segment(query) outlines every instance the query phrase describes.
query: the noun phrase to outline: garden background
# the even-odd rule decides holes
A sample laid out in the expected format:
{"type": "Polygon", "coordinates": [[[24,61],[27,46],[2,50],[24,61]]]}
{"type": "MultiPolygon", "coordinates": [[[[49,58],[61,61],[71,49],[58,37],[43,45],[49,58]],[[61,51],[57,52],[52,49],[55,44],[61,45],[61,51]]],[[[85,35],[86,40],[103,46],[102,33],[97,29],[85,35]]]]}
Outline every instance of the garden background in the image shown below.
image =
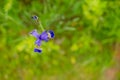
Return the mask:
{"type": "Polygon", "coordinates": [[[120,80],[120,0],[0,0],[0,80],[120,80]],[[37,29],[40,34],[41,30],[34,22],[31,18],[32,15],[37,15],[42,24],[46,30],[53,30],[55,34],[55,38],[47,42],[43,42],[41,46],[43,50],[41,54],[33,52],[35,45],[34,46],[35,38],[29,35],[29,32],[33,30],[33,29],[37,29]]]}

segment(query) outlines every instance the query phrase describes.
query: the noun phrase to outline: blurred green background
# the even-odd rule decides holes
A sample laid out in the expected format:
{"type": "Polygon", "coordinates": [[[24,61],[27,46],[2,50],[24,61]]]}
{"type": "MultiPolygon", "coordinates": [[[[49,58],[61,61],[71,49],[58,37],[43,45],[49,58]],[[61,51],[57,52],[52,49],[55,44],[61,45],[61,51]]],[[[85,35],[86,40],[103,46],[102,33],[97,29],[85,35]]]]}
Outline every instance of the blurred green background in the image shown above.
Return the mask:
{"type": "Polygon", "coordinates": [[[120,80],[120,0],[0,0],[0,80],[120,80]],[[33,51],[35,46],[34,44],[35,38],[29,35],[29,32],[33,30],[33,29],[37,29],[40,34],[42,30],[36,25],[35,25],[31,19],[31,15],[37,15],[42,24],[46,30],[53,30],[55,33],[55,38],[46,43],[47,42],[42,42],[42,47],[43,51],[41,55],[33,51]]]}

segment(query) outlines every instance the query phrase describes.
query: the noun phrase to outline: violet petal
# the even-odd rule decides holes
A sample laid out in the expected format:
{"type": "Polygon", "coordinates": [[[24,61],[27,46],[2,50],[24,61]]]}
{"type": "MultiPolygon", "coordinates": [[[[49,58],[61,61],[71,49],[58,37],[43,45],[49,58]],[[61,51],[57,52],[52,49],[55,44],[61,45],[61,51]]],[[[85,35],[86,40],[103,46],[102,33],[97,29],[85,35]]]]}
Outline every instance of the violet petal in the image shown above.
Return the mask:
{"type": "Polygon", "coordinates": [[[33,30],[33,31],[29,33],[31,34],[35,37],[38,38],[39,37],[39,33],[38,35],[37,30],[33,30]]]}
{"type": "Polygon", "coordinates": [[[48,31],[44,31],[40,36],[41,41],[42,40],[47,41],[49,40],[47,32],[48,31]]]}
{"type": "Polygon", "coordinates": [[[35,48],[34,51],[35,52],[41,53],[43,51],[40,49],[35,48]]]}
{"type": "Polygon", "coordinates": [[[37,39],[35,43],[38,47],[39,46],[41,45],[41,40],[39,39],[37,39]]]}
{"type": "Polygon", "coordinates": [[[54,32],[51,30],[47,31],[50,33],[52,39],[53,37],[54,39],[54,32]]]}

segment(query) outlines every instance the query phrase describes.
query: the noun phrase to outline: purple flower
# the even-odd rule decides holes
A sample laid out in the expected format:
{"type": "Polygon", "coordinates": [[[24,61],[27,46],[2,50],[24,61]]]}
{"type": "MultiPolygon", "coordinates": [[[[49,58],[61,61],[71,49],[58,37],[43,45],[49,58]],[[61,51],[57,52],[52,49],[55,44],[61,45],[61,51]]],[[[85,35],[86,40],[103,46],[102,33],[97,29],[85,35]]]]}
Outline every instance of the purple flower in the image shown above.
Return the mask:
{"type": "Polygon", "coordinates": [[[34,20],[38,20],[38,17],[34,15],[35,16],[32,16],[33,21],[34,20]]]}
{"type": "Polygon", "coordinates": [[[36,48],[35,47],[34,52],[39,52],[39,53],[43,51],[41,50],[36,48]]]}
{"type": "MultiPolygon", "coordinates": [[[[54,32],[51,30],[45,31],[40,34],[36,31],[38,30],[34,30],[29,34],[31,34],[36,38],[38,39],[35,41],[35,44],[38,46],[40,46],[42,41],[46,41],[46,43],[49,39],[54,38],[54,32]]],[[[35,47],[34,52],[39,52],[39,53],[43,50],[37,49],[35,47]]]]}

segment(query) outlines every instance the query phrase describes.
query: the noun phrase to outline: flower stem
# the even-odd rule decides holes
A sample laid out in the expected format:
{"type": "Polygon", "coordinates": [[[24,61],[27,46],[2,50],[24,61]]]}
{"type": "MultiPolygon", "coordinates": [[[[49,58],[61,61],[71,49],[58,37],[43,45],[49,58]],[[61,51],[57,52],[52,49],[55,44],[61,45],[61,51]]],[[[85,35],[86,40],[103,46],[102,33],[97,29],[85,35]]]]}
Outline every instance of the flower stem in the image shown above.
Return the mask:
{"type": "Polygon", "coordinates": [[[43,32],[44,30],[44,29],[41,23],[42,22],[39,22],[39,26],[42,30],[43,32]]]}
{"type": "Polygon", "coordinates": [[[43,30],[41,31],[44,31],[44,29],[41,23],[36,15],[33,15],[32,18],[34,21],[36,25],[37,23],[38,27],[39,27],[43,30]]]}

